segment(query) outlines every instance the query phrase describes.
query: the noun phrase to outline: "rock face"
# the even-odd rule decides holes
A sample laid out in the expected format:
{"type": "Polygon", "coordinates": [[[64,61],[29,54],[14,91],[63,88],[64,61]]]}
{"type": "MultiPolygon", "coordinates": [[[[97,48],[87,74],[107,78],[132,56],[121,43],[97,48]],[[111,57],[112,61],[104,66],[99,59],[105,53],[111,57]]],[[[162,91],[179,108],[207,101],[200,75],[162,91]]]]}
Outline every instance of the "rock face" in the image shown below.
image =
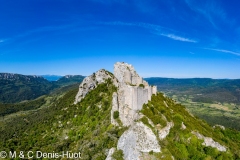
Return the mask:
{"type": "Polygon", "coordinates": [[[100,70],[85,78],[84,79],[80,85],[79,88],[79,90],[75,98],[75,100],[74,104],[75,104],[81,101],[81,99],[85,97],[87,93],[95,88],[96,88],[97,85],[105,82],[108,78],[112,79],[115,85],[117,86],[117,79],[110,73],[103,69],[100,70]]]}
{"type": "Polygon", "coordinates": [[[212,138],[208,137],[206,137],[197,132],[192,131],[192,134],[196,135],[199,139],[203,139],[205,141],[201,144],[207,146],[209,146],[215,148],[219,149],[218,150],[223,152],[224,151],[225,152],[226,151],[226,147],[225,147],[221,145],[217,142],[215,142],[212,138]]]}
{"type": "MultiPolygon", "coordinates": [[[[118,142],[117,149],[123,149],[124,159],[129,160],[137,160],[141,157],[143,152],[160,152],[160,147],[156,136],[150,128],[145,125],[141,122],[134,122],[143,116],[139,112],[142,108],[144,103],[148,103],[152,95],[157,93],[157,89],[156,86],[149,86],[147,82],[142,79],[136,72],[133,67],[133,66],[126,63],[121,63],[119,62],[114,65],[114,75],[104,70],[100,70],[90,76],[86,77],[82,82],[79,87],[79,91],[75,98],[75,104],[81,101],[85,97],[87,93],[96,88],[98,84],[103,83],[110,78],[118,89],[116,93],[115,91],[112,96],[111,122],[114,125],[120,125],[114,118],[114,112],[118,112],[120,121],[121,121],[123,126],[127,126],[130,128],[122,134],[118,142]]],[[[112,160],[111,156],[115,150],[113,147],[109,152],[107,156],[107,160],[112,160]]]]}
{"type": "Polygon", "coordinates": [[[174,125],[174,123],[172,122],[167,122],[167,126],[160,130],[158,130],[159,138],[159,139],[163,140],[161,139],[167,138],[165,137],[169,134],[170,130],[174,125]]]}
{"type": "Polygon", "coordinates": [[[160,147],[158,143],[157,138],[150,128],[145,125],[141,122],[134,122],[143,116],[138,112],[142,109],[144,103],[148,103],[152,95],[157,93],[157,89],[156,86],[149,86],[147,82],[142,79],[136,72],[133,67],[133,66],[126,63],[119,63],[119,62],[114,65],[114,75],[118,81],[118,91],[113,94],[111,116],[111,120],[112,124],[117,125],[118,124],[113,117],[113,113],[117,111],[119,112],[119,118],[124,126],[131,126],[128,130],[123,133],[118,142],[117,149],[123,150],[124,155],[124,159],[129,160],[137,160],[141,157],[143,152],[149,152],[151,151],[156,152],[160,152],[160,147]]]}
{"type": "Polygon", "coordinates": [[[112,102],[111,117],[111,123],[114,125],[118,125],[118,124],[114,118],[113,117],[114,112],[119,110],[118,105],[118,97],[116,92],[114,92],[112,96],[112,102]]]}
{"type": "Polygon", "coordinates": [[[222,129],[223,130],[225,130],[225,127],[221,125],[214,125],[213,127],[214,129],[218,127],[222,129]]]}
{"type": "Polygon", "coordinates": [[[113,97],[111,115],[111,124],[118,125],[116,121],[114,120],[113,115],[114,112],[117,111],[119,112],[119,117],[124,126],[130,126],[135,120],[139,119],[138,111],[142,109],[143,104],[148,102],[151,98],[152,94],[156,94],[157,90],[156,86],[149,86],[147,82],[145,81],[137,74],[132,65],[124,63],[117,62],[114,66],[114,75],[107,71],[103,69],[100,70],[85,78],[79,86],[79,90],[75,98],[75,104],[81,101],[81,99],[85,97],[88,92],[94,89],[97,85],[105,82],[105,80],[110,78],[118,89],[117,93],[113,93],[113,97]]]}
{"type": "Polygon", "coordinates": [[[111,148],[108,152],[107,158],[104,160],[115,160],[111,157],[112,155],[116,149],[115,148],[111,148]]]}
{"type": "Polygon", "coordinates": [[[133,125],[126,131],[123,134],[120,138],[118,142],[117,149],[119,149],[123,150],[125,160],[138,160],[141,155],[141,152],[148,152],[152,151],[156,152],[160,152],[160,147],[157,141],[157,139],[155,135],[150,128],[146,126],[141,122],[138,122],[133,125]]]}
{"type": "MultiPolygon", "coordinates": [[[[147,101],[152,99],[151,98],[152,94],[156,94],[157,90],[156,86],[149,86],[147,82],[145,81],[137,74],[132,65],[126,63],[122,63],[118,62],[114,65],[114,75],[117,79],[119,88],[118,87],[118,92],[114,95],[113,99],[116,99],[116,95],[117,93],[118,104],[114,103],[112,110],[112,112],[117,111],[119,111],[119,116],[124,126],[128,126],[132,124],[135,120],[139,119],[139,116],[138,111],[142,109],[143,104],[149,102],[147,101]]],[[[114,124],[113,120],[112,121],[114,124]]]]}

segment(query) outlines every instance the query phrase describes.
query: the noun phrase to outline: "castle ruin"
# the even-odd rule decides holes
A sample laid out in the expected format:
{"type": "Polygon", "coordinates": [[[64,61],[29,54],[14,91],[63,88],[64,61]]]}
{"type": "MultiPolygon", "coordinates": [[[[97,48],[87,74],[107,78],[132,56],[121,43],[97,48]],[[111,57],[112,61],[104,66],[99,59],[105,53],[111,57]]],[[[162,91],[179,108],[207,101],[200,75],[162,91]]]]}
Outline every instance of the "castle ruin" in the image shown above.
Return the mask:
{"type": "MultiPolygon", "coordinates": [[[[119,117],[122,122],[124,126],[128,126],[132,124],[135,120],[139,119],[139,116],[138,111],[142,109],[143,104],[148,102],[151,98],[152,94],[156,94],[157,90],[156,86],[149,86],[148,83],[139,76],[134,69],[132,65],[122,62],[123,63],[117,62],[114,66],[114,76],[117,78],[118,82],[118,86],[119,86],[117,94],[114,94],[112,104],[113,106],[111,114],[112,112],[112,115],[114,111],[119,111],[119,117]]],[[[112,116],[111,121],[113,124],[117,124],[116,123],[112,116]]]]}

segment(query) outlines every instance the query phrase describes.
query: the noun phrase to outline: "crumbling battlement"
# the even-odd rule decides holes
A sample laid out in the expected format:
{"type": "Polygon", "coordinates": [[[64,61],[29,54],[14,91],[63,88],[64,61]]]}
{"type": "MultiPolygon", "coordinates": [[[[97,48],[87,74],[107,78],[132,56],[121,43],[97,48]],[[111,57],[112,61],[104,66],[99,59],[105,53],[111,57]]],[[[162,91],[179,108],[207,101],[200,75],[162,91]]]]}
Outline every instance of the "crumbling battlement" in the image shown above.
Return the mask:
{"type": "MultiPolygon", "coordinates": [[[[152,94],[156,94],[157,90],[156,86],[149,86],[147,82],[140,77],[136,72],[132,65],[122,62],[123,63],[117,62],[114,66],[114,75],[118,80],[118,82],[119,86],[118,91],[115,95],[115,97],[117,93],[118,104],[112,104],[119,107],[114,107],[112,112],[117,111],[119,111],[119,116],[124,126],[128,126],[132,124],[135,120],[139,119],[139,116],[138,111],[142,109],[143,104],[149,102],[147,101],[152,99],[151,98],[152,94]]],[[[111,122],[114,122],[113,118],[111,122]]]]}

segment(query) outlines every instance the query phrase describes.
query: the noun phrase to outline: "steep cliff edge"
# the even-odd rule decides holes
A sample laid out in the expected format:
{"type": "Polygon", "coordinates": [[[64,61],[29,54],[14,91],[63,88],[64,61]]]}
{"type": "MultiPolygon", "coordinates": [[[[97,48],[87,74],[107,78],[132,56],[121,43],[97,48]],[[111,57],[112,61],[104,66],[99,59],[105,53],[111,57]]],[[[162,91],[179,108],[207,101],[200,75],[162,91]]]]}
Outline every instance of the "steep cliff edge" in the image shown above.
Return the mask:
{"type": "Polygon", "coordinates": [[[96,88],[98,84],[104,83],[107,79],[111,79],[116,87],[117,85],[118,87],[117,80],[110,72],[109,72],[103,69],[100,70],[85,78],[84,79],[80,85],[79,88],[79,90],[75,98],[74,104],[76,104],[82,100],[86,95],[88,93],[92,90],[96,88]]]}
{"type": "Polygon", "coordinates": [[[117,156],[127,160],[154,159],[190,159],[188,158],[202,159],[208,157],[216,158],[219,157],[223,157],[227,159],[234,156],[239,157],[237,151],[233,148],[231,153],[226,144],[224,139],[219,138],[222,133],[206,124],[206,123],[190,115],[188,111],[181,105],[166,97],[162,94],[157,92],[157,86],[151,86],[139,76],[131,64],[117,62],[114,66],[114,74],[104,70],[101,70],[88,77],[86,77],[80,85],[79,90],[74,103],[76,104],[82,100],[88,93],[96,88],[100,84],[105,83],[107,79],[111,80],[116,88],[116,90],[112,93],[110,117],[112,126],[122,129],[127,127],[127,129],[118,137],[116,146],[108,148],[106,155],[107,160],[114,160],[117,156]]]}
{"type": "MultiPolygon", "coordinates": [[[[240,132],[226,127],[216,126],[212,127],[202,120],[190,114],[185,107],[171,99],[158,92],[154,95],[154,88],[145,83],[129,64],[124,63],[120,63],[115,65],[117,76],[105,70],[100,70],[86,78],[80,86],[51,98],[51,103],[47,102],[46,106],[25,115],[23,114],[6,120],[2,117],[0,125],[0,148],[7,153],[11,151],[26,151],[30,150],[48,153],[52,152],[62,154],[63,151],[68,151],[72,153],[81,153],[81,160],[130,160],[171,159],[222,159],[227,160],[240,159],[240,132]],[[151,89],[152,93],[149,92],[141,94],[135,94],[134,88],[151,89]],[[138,96],[143,98],[138,101],[138,96]],[[122,114],[123,118],[119,116],[122,114]]],[[[61,159],[68,159],[65,156],[61,159]]]]}
{"type": "MultiPolygon", "coordinates": [[[[127,126],[131,127],[120,137],[118,144],[118,149],[122,149],[125,159],[137,159],[141,156],[141,152],[148,152],[152,151],[156,152],[160,152],[160,147],[157,141],[157,138],[150,128],[141,122],[137,122],[143,115],[138,113],[143,108],[143,104],[147,104],[151,100],[151,96],[157,92],[156,86],[151,86],[138,75],[132,65],[122,62],[123,63],[117,62],[114,66],[114,73],[113,75],[109,72],[102,69],[91,75],[85,78],[81,84],[80,83],[78,94],[76,95],[74,104],[76,104],[82,100],[90,91],[97,87],[98,84],[104,83],[108,79],[112,79],[113,83],[117,88],[117,92],[114,92],[112,96],[111,122],[113,125],[120,126],[127,126]],[[119,121],[116,120],[119,116],[119,121]],[[134,154],[130,153],[134,151],[134,154]]],[[[113,151],[110,149],[109,154],[113,151]]]]}
{"type": "Polygon", "coordinates": [[[116,125],[120,125],[114,118],[114,113],[119,113],[119,118],[123,126],[129,126],[130,128],[126,131],[123,134],[119,139],[117,149],[123,149],[124,159],[135,160],[139,159],[142,155],[142,153],[147,153],[151,151],[160,152],[160,147],[157,141],[157,138],[150,128],[141,122],[135,122],[143,116],[139,113],[143,106],[143,104],[147,104],[151,100],[151,96],[156,93],[157,89],[156,86],[151,86],[138,75],[132,65],[122,62],[124,63],[117,62],[114,66],[114,75],[118,80],[118,91],[113,94],[113,99],[112,104],[113,106],[111,112],[111,120],[112,124],[116,125]]]}
{"type": "MultiPolygon", "coordinates": [[[[151,98],[152,94],[156,94],[157,90],[156,86],[149,86],[147,82],[140,77],[136,72],[133,66],[129,64],[122,62],[123,63],[117,62],[114,66],[114,75],[118,80],[118,89],[117,93],[113,95],[113,106],[111,113],[118,112],[119,112],[119,117],[124,126],[129,126],[135,121],[133,120],[137,120],[141,117],[138,113],[142,108],[143,104],[148,102],[151,98]]],[[[112,119],[111,120],[113,124],[116,124],[112,115],[112,119]]]]}

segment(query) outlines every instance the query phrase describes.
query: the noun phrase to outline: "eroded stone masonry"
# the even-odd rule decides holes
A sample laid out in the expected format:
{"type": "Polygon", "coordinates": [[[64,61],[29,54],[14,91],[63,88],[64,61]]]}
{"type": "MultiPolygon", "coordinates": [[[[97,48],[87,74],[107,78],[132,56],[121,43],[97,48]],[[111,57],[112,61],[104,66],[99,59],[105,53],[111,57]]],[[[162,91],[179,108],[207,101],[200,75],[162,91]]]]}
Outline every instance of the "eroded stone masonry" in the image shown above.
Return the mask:
{"type": "Polygon", "coordinates": [[[79,88],[78,94],[76,95],[74,105],[82,100],[89,91],[93,90],[98,84],[106,82],[105,80],[110,78],[118,89],[118,91],[113,94],[112,106],[111,115],[111,123],[115,125],[119,125],[118,124],[113,117],[113,113],[118,110],[119,114],[119,117],[122,122],[124,126],[128,126],[132,124],[136,120],[140,118],[138,112],[138,111],[142,109],[143,104],[148,102],[151,98],[152,94],[156,94],[157,90],[156,86],[151,86],[137,74],[133,66],[129,64],[122,62],[117,62],[114,66],[114,75],[103,69],[102,69],[87,77],[83,81],[80,85],[79,88]]]}
{"type": "MultiPolygon", "coordinates": [[[[128,126],[132,124],[135,120],[139,119],[140,114],[138,114],[138,111],[142,109],[143,104],[149,102],[147,101],[152,99],[151,98],[152,94],[156,94],[157,90],[156,86],[151,86],[137,74],[133,66],[129,64],[122,62],[123,63],[117,62],[114,66],[114,76],[117,78],[118,82],[118,92],[113,94],[113,98],[112,105],[113,105],[111,113],[113,114],[115,111],[119,111],[119,117],[122,122],[124,126],[128,126]]],[[[111,116],[111,122],[116,125],[118,125],[117,124],[113,118],[113,116],[111,116]]]]}

